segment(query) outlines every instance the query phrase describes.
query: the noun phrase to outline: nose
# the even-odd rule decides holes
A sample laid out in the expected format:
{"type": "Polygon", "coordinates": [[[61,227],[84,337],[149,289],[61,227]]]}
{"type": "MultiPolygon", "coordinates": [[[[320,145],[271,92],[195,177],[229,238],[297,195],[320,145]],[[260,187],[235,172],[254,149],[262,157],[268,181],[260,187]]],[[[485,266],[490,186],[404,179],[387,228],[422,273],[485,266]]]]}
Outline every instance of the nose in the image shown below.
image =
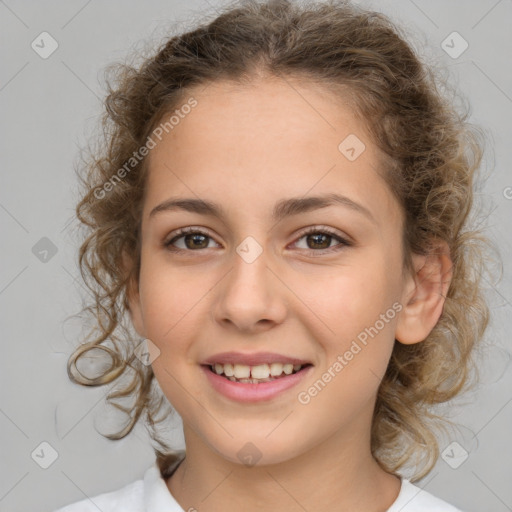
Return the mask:
{"type": "Polygon", "coordinates": [[[214,289],[215,297],[212,312],[215,321],[225,327],[248,333],[256,333],[265,331],[284,321],[287,310],[285,297],[287,288],[268,265],[268,261],[263,251],[253,262],[246,260],[237,253],[233,254],[233,267],[214,289]]]}

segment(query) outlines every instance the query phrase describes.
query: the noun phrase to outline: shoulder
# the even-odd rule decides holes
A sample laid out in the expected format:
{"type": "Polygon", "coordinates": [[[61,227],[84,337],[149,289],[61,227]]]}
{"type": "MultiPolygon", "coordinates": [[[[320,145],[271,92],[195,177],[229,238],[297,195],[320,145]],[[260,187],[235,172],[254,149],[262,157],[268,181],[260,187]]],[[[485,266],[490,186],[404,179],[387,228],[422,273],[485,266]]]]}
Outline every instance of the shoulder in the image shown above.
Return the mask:
{"type": "MultiPolygon", "coordinates": [[[[68,505],[53,512],[142,512],[148,510],[155,512],[183,512],[181,507],[168,490],[166,482],[162,475],[158,464],[156,460],[145,472],[143,478],[130,483],[119,489],[94,496],[68,505]]],[[[177,452],[177,456],[173,458],[173,464],[165,469],[168,471],[174,470],[184,458],[184,452],[177,452]]]]}
{"type": "Polygon", "coordinates": [[[400,493],[396,500],[387,512],[464,512],[452,505],[413,484],[408,479],[403,479],[400,493]]]}
{"type": "Polygon", "coordinates": [[[141,479],[128,484],[123,487],[113,491],[100,494],[68,505],[53,512],[98,512],[99,509],[103,512],[144,512],[144,481],[141,479]]]}

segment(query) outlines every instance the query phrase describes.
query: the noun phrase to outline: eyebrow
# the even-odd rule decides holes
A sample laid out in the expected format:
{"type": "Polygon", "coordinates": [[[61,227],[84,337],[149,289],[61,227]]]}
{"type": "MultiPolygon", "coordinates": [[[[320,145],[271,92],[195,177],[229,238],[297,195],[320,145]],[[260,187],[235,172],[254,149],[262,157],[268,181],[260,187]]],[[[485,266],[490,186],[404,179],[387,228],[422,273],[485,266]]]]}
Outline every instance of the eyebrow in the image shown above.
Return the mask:
{"type": "MultiPolygon", "coordinates": [[[[278,222],[287,217],[300,214],[335,205],[341,205],[349,208],[365,216],[374,223],[378,223],[368,208],[343,195],[331,193],[319,196],[292,198],[282,200],[276,203],[273,209],[272,218],[274,221],[278,222]]],[[[227,216],[223,208],[218,204],[206,200],[191,198],[170,198],[153,208],[149,215],[150,219],[159,212],[179,210],[182,210],[203,215],[209,215],[225,221],[227,216]]]]}

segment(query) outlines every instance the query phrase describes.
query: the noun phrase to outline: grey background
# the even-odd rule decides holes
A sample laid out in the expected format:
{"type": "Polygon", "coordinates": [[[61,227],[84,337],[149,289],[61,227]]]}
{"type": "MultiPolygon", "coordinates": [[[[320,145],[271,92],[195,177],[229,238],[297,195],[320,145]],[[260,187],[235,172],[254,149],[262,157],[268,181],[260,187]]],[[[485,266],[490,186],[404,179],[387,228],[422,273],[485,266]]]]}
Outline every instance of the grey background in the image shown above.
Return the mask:
{"type": "MultiPolygon", "coordinates": [[[[46,511],[104,492],[114,490],[140,477],[155,458],[143,426],[123,441],[110,442],[97,433],[94,426],[107,425],[103,400],[108,388],[85,388],[70,383],[66,371],[67,357],[86,331],[83,320],[75,316],[87,295],[78,272],[75,210],[77,184],[73,170],[79,149],[95,127],[101,108],[103,67],[149,41],[160,42],[167,32],[183,29],[205,11],[213,15],[222,2],[197,0],[181,3],[175,0],[145,1],[0,1],[1,62],[0,75],[0,103],[2,111],[0,214],[2,241],[2,263],[0,267],[0,308],[2,332],[0,428],[1,432],[0,511],[46,511]],[[49,32],[59,44],[57,51],[43,60],[30,45],[43,30],[49,32]],[[43,441],[49,443],[58,454],[57,460],[45,470],[30,456],[43,441]],[[43,263],[32,250],[46,236],[58,250],[43,263]]],[[[418,485],[469,512],[503,512],[512,510],[512,381],[510,332],[512,308],[512,278],[507,259],[511,252],[512,181],[510,147],[512,109],[511,34],[512,4],[510,0],[463,1],[391,0],[363,4],[386,13],[409,30],[413,44],[426,44],[425,58],[448,69],[451,83],[459,87],[472,106],[472,121],[486,129],[489,143],[484,166],[490,175],[478,196],[488,208],[487,232],[500,246],[505,266],[501,283],[487,286],[493,317],[481,355],[482,383],[475,391],[443,408],[461,426],[440,444],[443,449],[456,440],[470,455],[456,470],[443,459],[418,485]],[[460,57],[453,59],[441,47],[441,42],[455,30],[470,44],[460,57]]],[[[178,447],[182,441],[178,422],[168,434],[178,447]]]]}

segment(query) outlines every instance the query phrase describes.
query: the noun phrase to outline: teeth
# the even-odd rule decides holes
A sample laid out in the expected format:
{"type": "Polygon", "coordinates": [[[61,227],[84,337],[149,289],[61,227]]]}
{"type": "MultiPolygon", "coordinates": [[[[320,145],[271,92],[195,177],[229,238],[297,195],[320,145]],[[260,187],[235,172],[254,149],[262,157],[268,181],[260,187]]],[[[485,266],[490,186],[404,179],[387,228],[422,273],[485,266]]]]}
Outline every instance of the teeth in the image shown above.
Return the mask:
{"type": "Polygon", "coordinates": [[[270,374],[275,377],[281,375],[283,372],[283,364],[279,363],[272,363],[270,366],[270,374]]]}
{"type": "Polygon", "coordinates": [[[286,375],[290,375],[293,371],[293,365],[291,364],[287,364],[283,365],[283,370],[286,375]]]}
{"type": "Polygon", "coordinates": [[[247,382],[266,382],[282,375],[289,375],[300,370],[303,366],[299,364],[283,363],[278,363],[264,364],[252,366],[241,364],[232,364],[228,363],[224,364],[216,363],[212,365],[212,370],[219,375],[223,375],[232,381],[247,382]]]}
{"type": "Polygon", "coordinates": [[[235,364],[234,367],[234,376],[238,379],[244,378],[248,378],[250,377],[250,373],[251,367],[247,365],[239,364],[235,364]]]}
{"type": "Polygon", "coordinates": [[[268,364],[262,364],[264,365],[260,365],[251,367],[251,376],[252,378],[261,379],[265,379],[269,377],[270,373],[270,369],[268,364]]]}

